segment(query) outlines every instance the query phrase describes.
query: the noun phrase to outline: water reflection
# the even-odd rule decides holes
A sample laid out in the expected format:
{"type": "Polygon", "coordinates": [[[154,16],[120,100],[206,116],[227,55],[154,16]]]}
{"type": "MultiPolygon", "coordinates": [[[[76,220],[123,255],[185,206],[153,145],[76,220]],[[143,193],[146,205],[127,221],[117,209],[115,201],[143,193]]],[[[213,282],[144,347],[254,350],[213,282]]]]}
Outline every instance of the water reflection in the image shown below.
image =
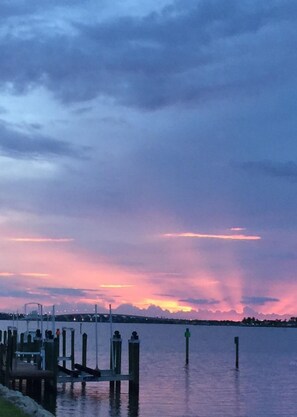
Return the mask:
{"type": "MultiPolygon", "coordinates": [[[[110,417],[121,417],[122,397],[125,394],[121,394],[121,384],[116,382],[116,385],[112,384],[110,385],[109,398],[109,403],[110,407],[109,409],[110,417]]],[[[139,389],[130,389],[128,394],[127,415],[129,417],[139,417],[139,389]]],[[[126,415],[125,411],[123,415],[126,415]]]]}
{"type": "Polygon", "coordinates": [[[236,415],[240,416],[241,414],[242,416],[242,396],[240,388],[240,373],[238,369],[235,369],[234,372],[234,393],[235,411],[236,415]]]}
{"type": "Polygon", "coordinates": [[[139,392],[138,390],[132,391],[133,390],[129,391],[128,411],[128,417],[138,417],[139,415],[139,392]]]}
{"type": "MultiPolygon", "coordinates": [[[[54,407],[51,405],[51,412],[57,410],[57,417],[62,417],[66,414],[75,417],[88,416],[88,415],[97,416],[101,415],[111,417],[139,417],[139,390],[131,390],[128,392],[121,392],[121,385],[119,384],[111,386],[107,391],[101,384],[88,384],[76,383],[74,384],[61,384],[58,389],[57,399],[55,399],[54,407]]],[[[49,403],[45,407],[50,410],[49,403]]]]}
{"type": "Polygon", "coordinates": [[[51,389],[47,389],[44,383],[40,381],[20,380],[18,388],[15,385],[14,389],[18,389],[20,391],[25,395],[30,397],[43,406],[47,410],[56,416],[57,402],[57,395],[55,391],[51,389]]]}
{"type": "Polygon", "coordinates": [[[188,364],[184,366],[185,376],[185,407],[186,415],[189,415],[190,411],[189,406],[189,401],[190,401],[189,397],[190,393],[189,381],[189,377],[190,369],[189,371],[189,366],[188,364]]]}
{"type": "Polygon", "coordinates": [[[113,386],[110,387],[110,396],[109,400],[110,408],[110,416],[115,417],[120,417],[121,415],[121,396],[120,387],[118,384],[116,388],[115,391],[113,386]]]}

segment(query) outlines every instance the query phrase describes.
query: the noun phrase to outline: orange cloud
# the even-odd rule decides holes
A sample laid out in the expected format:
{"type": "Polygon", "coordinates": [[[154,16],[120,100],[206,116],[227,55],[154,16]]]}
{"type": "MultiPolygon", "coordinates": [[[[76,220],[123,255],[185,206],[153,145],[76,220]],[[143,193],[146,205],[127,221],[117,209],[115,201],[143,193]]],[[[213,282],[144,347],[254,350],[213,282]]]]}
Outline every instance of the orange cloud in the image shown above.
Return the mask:
{"type": "Polygon", "coordinates": [[[233,227],[229,229],[232,231],[242,231],[246,230],[246,228],[240,227],[233,227]]]}
{"type": "Polygon", "coordinates": [[[127,284],[101,284],[100,287],[103,288],[129,288],[133,287],[133,285],[127,284]]]}
{"type": "Polygon", "coordinates": [[[213,239],[234,240],[241,240],[251,241],[260,240],[261,238],[260,236],[254,235],[246,235],[242,234],[234,235],[212,234],[203,234],[187,232],[185,233],[169,233],[161,235],[164,237],[175,238],[185,237],[186,238],[200,238],[213,239]]]}
{"type": "Polygon", "coordinates": [[[134,285],[126,284],[102,284],[101,283],[100,288],[129,288],[134,287],[134,285]]]}
{"type": "Polygon", "coordinates": [[[28,272],[24,272],[26,273],[22,273],[19,275],[26,277],[38,277],[42,278],[43,277],[48,277],[51,275],[47,273],[40,273],[28,272]]]}
{"type": "Polygon", "coordinates": [[[186,305],[181,305],[178,301],[172,300],[168,300],[164,301],[163,299],[149,298],[138,304],[138,307],[143,308],[147,308],[152,305],[156,305],[163,309],[165,309],[171,312],[172,313],[181,311],[184,312],[188,312],[192,311],[192,308],[186,305]]]}
{"type": "Polygon", "coordinates": [[[19,273],[15,272],[0,272],[0,277],[10,277],[15,276],[32,277],[48,277],[51,276],[47,273],[43,273],[27,272],[23,272],[19,273]]]}

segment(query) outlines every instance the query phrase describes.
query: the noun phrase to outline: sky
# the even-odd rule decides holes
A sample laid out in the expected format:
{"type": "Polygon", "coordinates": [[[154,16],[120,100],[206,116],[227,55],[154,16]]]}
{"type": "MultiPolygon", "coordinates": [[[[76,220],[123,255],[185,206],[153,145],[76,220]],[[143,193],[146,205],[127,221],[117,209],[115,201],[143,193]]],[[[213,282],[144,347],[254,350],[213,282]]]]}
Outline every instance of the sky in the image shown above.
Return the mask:
{"type": "Polygon", "coordinates": [[[29,0],[1,0],[0,16],[0,311],[21,311],[26,302],[42,303],[47,309],[55,304],[57,312],[92,311],[96,303],[103,313],[111,306],[114,312],[169,317],[205,319],[241,319],[246,316],[264,318],[297,316],[297,121],[296,116],[297,94],[297,3],[293,0],[141,0],[29,0]]]}

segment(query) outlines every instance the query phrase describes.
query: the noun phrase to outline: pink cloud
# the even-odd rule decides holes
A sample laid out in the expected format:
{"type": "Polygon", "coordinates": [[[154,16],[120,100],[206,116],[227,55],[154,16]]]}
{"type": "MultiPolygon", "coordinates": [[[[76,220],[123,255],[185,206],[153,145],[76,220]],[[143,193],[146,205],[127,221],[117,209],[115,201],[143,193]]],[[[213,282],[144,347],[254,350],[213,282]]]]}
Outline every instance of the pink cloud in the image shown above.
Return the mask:
{"type": "Polygon", "coordinates": [[[167,233],[162,235],[163,237],[170,238],[189,238],[210,239],[219,239],[226,240],[245,241],[251,241],[260,240],[262,236],[254,235],[234,234],[230,235],[222,234],[204,234],[188,232],[184,232],[186,233],[167,233]]]}

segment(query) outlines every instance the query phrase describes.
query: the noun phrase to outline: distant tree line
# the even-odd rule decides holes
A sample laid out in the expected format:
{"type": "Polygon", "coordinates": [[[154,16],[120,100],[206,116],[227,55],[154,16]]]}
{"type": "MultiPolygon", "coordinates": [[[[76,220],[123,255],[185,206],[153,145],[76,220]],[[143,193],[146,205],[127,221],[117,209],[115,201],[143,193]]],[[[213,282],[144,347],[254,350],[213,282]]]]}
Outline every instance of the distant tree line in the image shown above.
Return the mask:
{"type": "Polygon", "coordinates": [[[254,317],[246,317],[240,322],[244,325],[257,326],[262,326],[283,327],[293,327],[297,326],[297,317],[292,317],[288,320],[284,319],[285,320],[278,319],[270,320],[266,319],[260,320],[254,317]]]}
{"type": "MultiPolygon", "coordinates": [[[[194,325],[221,326],[252,326],[275,327],[297,327],[297,317],[292,317],[288,320],[275,319],[271,320],[265,319],[261,320],[254,317],[244,317],[241,321],[223,320],[180,319],[159,317],[150,317],[133,315],[113,314],[111,319],[115,323],[146,323],[171,324],[194,325]]],[[[55,321],[60,322],[96,322],[96,316],[93,314],[86,314],[64,314],[55,316],[55,321]]],[[[0,320],[14,320],[18,319],[21,320],[25,318],[24,314],[16,314],[0,312],[0,320]]],[[[109,322],[110,318],[109,314],[97,314],[97,321],[100,322],[109,322]]],[[[44,321],[51,320],[52,316],[44,314],[43,319],[44,321]]]]}

